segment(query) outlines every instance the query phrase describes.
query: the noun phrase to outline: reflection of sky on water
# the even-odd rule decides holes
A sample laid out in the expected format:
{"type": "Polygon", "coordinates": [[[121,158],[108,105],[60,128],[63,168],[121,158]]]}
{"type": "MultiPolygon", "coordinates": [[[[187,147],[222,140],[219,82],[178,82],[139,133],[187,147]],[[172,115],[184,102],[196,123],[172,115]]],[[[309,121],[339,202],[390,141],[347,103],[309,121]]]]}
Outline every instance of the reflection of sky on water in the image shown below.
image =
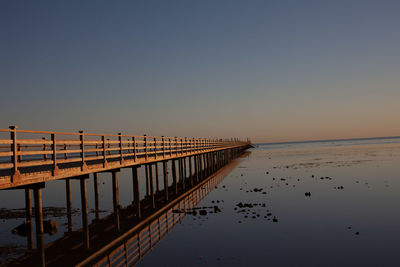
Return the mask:
{"type": "Polygon", "coordinates": [[[211,206],[216,204],[211,201],[224,200],[218,204],[223,212],[216,214],[209,214],[206,218],[189,216],[177,227],[147,256],[141,262],[140,266],[195,266],[204,265],[265,266],[398,266],[400,262],[397,256],[397,244],[400,239],[398,204],[400,200],[400,180],[398,176],[398,167],[400,163],[400,145],[388,140],[374,140],[369,143],[361,139],[359,144],[355,140],[339,146],[320,144],[298,144],[288,147],[272,148],[266,145],[258,146],[248,158],[242,159],[240,165],[198,206],[211,206]],[[280,220],[277,224],[262,217],[244,218],[244,214],[238,214],[234,209],[238,202],[267,203],[266,208],[254,208],[250,210],[263,215],[267,209],[280,220]],[[260,192],[245,192],[260,187],[268,193],[264,195],[260,192]],[[304,192],[311,192],[311,197],[305,197],[304,192]],[[334,188],[343,185],[343,190],[334,188]],[[333,179],[319,179],[327,176],[333,179]]]}

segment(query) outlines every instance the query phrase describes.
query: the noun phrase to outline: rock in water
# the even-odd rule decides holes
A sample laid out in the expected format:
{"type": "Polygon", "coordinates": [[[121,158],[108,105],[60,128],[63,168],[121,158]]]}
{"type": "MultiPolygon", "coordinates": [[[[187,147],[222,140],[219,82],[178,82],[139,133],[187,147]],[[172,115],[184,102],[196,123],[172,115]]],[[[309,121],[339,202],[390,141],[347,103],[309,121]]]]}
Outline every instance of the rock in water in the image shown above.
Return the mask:
{"type": "Polygon", "coordinates": [[[201,210],[200,209],[199,214],[203,216],[207,215],[207,211],[205,210],[201,210]]]}
{"type": "Polygon", "coordinates": [[[12,230],[12,233],[15,234],[25,237],[27,236],[28,226],[29,225],[25,222],[16,227],[12,230]]]}
{"type": "Polygon", "coordinates": [[[218,213],[221,212],[221,211],[218,206],[214,206],[214,213],[218,213]]]}
{"type": "Polygon", "coordinates": [[[278,219],[275,215],[273,218],[273,222],[278,222],[278,219]]]}
{"type": "Polygon", "coordinates": [[[58,224],[57,221],[51,220],[46,220],[48,221],[43,221],[43,223],[44,233],[48,233],[48,234],[52,235],[56,233],[57,233],[58,228],[58,224]]]}

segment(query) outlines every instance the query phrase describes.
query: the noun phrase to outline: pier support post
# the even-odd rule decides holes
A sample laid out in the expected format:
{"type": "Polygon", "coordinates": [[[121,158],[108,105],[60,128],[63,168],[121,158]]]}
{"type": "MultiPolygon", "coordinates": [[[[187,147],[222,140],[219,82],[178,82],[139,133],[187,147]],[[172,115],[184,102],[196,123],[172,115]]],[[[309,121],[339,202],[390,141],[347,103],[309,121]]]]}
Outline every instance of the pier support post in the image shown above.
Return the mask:
{"type": "Polygon", "coordinates": [[[176,196],[178,193],[178,185],[177,180],[176,165],[175,160],[172,160],[172,167],[173,183],[175,194],[176,196]]]}
{"type": "Polygon", "coordinates": [[[204,154],[200,155],[200,165],[201,175],[201,179],[202,181],[205,177],[205,169],[204,158],[204,154]]]}
{"type": "Polygon", "coordinates": [[[27,234],[27,246],[29,250],[32,250],[34,247],[33,241],[34,239],[33,233],[32,218],[32,214],[31,195],[30,190],[29,188],[25,188],[25,202],[26,214],[27,234]]]}
{"type": "Polygon", "coordinates": [[[99,220],[100,218],[99,209],[100,211],[99,204],[99,192],[98,177],[98,173],[94,173],[94,181],[93,179],[94,184],[94,188],[95,206],[95,216],[96,220],[99,220]]]}
{"type": "Polygon", "coordinates": [[[184,157],[183,160],[183,178],[185,182],[185,187],[188,179],[187,172],[187,161],[188,157],[184,157]]]}
{"type": "Polygon", "coordinates": [[[150,195],[149,190],[149,186],[150,188],[149,183],[149,175],[148,170],[148,166],[147,164],[143,166],[145,166],[146,185],[146,196],[149,196],[150,195]]]}
{"type": "Polygon", "coordinates": [[[150,182],[150,186],[151,204],[153,209],[155,209],[156,205],[155,207],[155,201],[154,186],[153,175],[152,168],[152,164],[148,164],[147,167],[148,165],[149,175],[150,182]]]}
{"type": "Polygon", "coordinates": [[[132,171],[133,187],[134,197],[134,201],[136,204],[136,212],[137,218],[141,218],[141,209],[140,198],[139,187],[138,170],[139,166],[134,166],[133,168],[132,166],[132,171]]]}
{"type": "Polygon", "coordinates": [[[44,240],[43,221],[42,200],[42,196],[41,192],[42,188],[38,187],[35,187],[34,190],[35,212],[36,235],[37,243],[37,248],[39,251],[40,260],[41,266],[45,266],[45,253],[44,240]]]}
{"type": "Polygon", "coordinates": [[[73,230],[72,213],[72,207],[71,190],[71,186],[70,179],[67,179],[65,180],[66,184],[66,195],[67,209],[68,227],[68,231],[70,234],[73,230]]]}
{"type": "Polygon", "coordinates": [[[199,174],[198,161],[198,157],[196,154],[193,158],[194,160],[194,165],[195,170],[194,172],[196,185],[199,181],[199,174]]]}
{"type": "Polygon", "coordinates": [[[157,162],[153,165],[155,165],[155,170],[156,186],[156,192],[159,192],[159,173],[158,168],[158,164],[157,162]]]}
{"type": "Polygon", "coordinates": [[[166,203],[168,200],[168,178],[167,161],[163,161],[163,173],[164,183],[165,199],[166,203]]]}
{"type": "Polygon", "coordinates": [[[179,159],[179,174],[182,185],[182,192],[185,192],[185,181],[184,166],[183,168],[184,164],[184,158],[180,158],[182,159],[179,159]]]}
{"type": "Polygon", "coordinates": [[[193,178],[192,161],[192,157],[190,156],[188,157],[189,161],[189,176],[191,187],[195,186],[194,185],[193,178]]]}
{"type": "Polygon", "coordinates": [[[112,173],[112,181],[113,199],[113,210],[115,218],[116,228],[116,229],[119,233],[120,229],[120,223],[119,208],[120,210],[119,203],[119,187],[118,174],[119,170],[113,170],[112,173]]]}
{"type": "Polygon", "coordinates": [[[82,177],[84,178],[80,178],[80,182],[81,200],[82,221],[82,230],[83,234],[84,248],[88,250],[90,247],[89,229],[88,220],[88,215],[87,196],[86,177],[82,177]]]}

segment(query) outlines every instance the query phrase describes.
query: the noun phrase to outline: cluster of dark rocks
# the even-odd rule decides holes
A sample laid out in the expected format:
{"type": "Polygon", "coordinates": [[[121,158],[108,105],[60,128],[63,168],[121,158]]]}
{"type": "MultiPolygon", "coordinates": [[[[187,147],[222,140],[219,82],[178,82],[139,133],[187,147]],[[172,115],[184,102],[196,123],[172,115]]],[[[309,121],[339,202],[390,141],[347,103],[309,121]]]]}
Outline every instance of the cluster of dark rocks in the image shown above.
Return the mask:
{"type": "Polygon", "coordinates": [[[196,207],[189,209],[175,209],[171,212],[176,213],[185,213],[186,215],[190,215],[197,216],[198,214],[202,216],[204,216],[210,213],[219,213],[223,211],[217,206],[207,206],[209,207],[203,206],[205,207],[196,207]]]}
{"type": "MultiPolygon", "coordinates": [[[[239,202],[234,209],[237,213],[245,214],[243,216],[245,219],[250,218],[255,219],[261,217],[262,217],[270,221],[271,220],[270,216],[272,216],[272,214],[269,209],[266,209],[266,213],[262,216],[263,212],[259,209],[257,211],[253,211],[250,209],[255,208],[266,208],[266,203],[247,203],[239,202]]],[[[275,215],[272,219],[273,222],[278,222],[278,219],[275,215]]],[[[237,222],[242,223],[240,220],[237,222]]]]}

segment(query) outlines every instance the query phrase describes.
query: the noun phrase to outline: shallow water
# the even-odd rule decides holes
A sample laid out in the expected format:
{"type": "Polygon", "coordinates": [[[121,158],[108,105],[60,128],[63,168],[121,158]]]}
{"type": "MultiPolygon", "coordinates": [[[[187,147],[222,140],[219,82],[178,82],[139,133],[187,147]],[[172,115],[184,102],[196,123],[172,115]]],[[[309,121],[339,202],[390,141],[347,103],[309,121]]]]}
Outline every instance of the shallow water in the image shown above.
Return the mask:
{"type": "Polygon", "coordinates": [[[268,145],[258,145],[248,157],[241,159],[238,167],[213,191],[198,205],[205,206],[218,205],[223,212],[206,216],[188,216],[140,262],[138,266],[200,266],[204,265],[259,266],[400,266],[400,261],[397,255],[397,244],[400,239],[400,213],[397,212],[400,201],[400,146],[399,139],[384,139],[368,141],[337,142],[268,145]],[[240,208],[236,206],[240,202],[253,204],[252,208],[240,208]],[[312,196],[305,196],[305,192],[310,192],[312,196]],[[274,215],[278,221],[272,222],[274,215]]]}

